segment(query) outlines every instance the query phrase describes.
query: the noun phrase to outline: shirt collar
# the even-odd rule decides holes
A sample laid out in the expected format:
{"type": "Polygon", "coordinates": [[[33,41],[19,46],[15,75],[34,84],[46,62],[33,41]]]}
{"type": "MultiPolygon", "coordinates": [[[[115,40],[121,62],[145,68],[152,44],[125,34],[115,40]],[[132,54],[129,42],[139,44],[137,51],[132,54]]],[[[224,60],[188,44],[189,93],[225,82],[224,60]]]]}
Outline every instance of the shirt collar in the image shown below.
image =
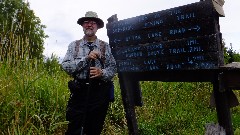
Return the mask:
{"type": "MultiPolygon", "coordinates": [[[[98,47],[99,45],[99,39],[97,38],[91,45],[91,46],[95,46],[98,47]]],[[[88,45],[88,41],[83,38],[83,45],[88,45]]]]}

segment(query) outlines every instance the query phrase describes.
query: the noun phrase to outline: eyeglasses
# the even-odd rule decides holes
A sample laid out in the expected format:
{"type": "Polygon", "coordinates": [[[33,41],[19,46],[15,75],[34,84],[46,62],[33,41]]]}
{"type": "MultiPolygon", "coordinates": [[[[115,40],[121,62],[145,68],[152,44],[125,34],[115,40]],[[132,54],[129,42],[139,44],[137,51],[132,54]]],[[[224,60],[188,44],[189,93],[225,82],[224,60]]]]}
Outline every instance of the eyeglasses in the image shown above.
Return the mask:
{"type": "Polygon", "coordinates": [[[94,21],[84,21],[83,24],[85,25],[92,24],[90,25],[95,25],[98,24],[94,21]]]}

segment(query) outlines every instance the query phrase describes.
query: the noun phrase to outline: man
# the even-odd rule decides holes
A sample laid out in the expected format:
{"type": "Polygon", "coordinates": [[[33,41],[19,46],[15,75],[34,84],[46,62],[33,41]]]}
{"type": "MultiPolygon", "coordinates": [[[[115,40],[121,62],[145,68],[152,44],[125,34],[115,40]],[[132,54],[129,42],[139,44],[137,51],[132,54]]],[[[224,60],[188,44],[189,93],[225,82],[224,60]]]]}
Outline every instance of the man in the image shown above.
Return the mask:
{"type": "Polygon", "coordinates": [[[95,12],[90,11],[85,13],[85,17],[79,18],[77,23],[83,27],[84,36],[82,39],[74,41],[69,44],[67,52],[63,60],[62,65],[63,69],[70,75],[74,77],[74,80],[69,82],[69,87],[71,94],[69,99],[67,108],[66,117],[67,121],[69,121],[68,128],[66,135],[78,135],[82,134],[91,135],[98,135],[101,133],[106,115],[109,103],[110,91],[110,83],[109,83],[114,76],[116,72],[116,63],[111,51],[109,44],[97,38],[96,34],[97,30],[104,27],[104,22],[99,18],[95,12]]]}

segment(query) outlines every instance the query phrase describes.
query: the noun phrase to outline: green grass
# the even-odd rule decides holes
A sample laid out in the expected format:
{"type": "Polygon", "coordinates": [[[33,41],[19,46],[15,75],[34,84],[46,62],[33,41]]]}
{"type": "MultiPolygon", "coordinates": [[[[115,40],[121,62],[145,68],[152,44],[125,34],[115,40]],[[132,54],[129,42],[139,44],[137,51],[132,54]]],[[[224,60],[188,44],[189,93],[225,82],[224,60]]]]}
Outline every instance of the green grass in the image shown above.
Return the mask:
{"type": "Polygon", "coordinates": [[[207,83],[185,83],[181,82],[177,83],[150,82],[153,88],[149,90],[149,84],[144,83],[142,87],[147,92],[143,92],[145,102],[145,106],[142,108],[138,108],[139,121],[140,125],[140,133],[145,135],[150,134],[165,134],[169,135],[182,134],[204,134],[204,125],[209,122],[216,121],[215,115],[216,115],[215,111],[214,111],[208,107],[211,90],[211,84],[207,83]],[[152,114],[146,118],[144,117],[149,114],[152,114]],[[144,122],[147,118],[148,122],[144,122]]]}
{"type": "MultiPolygon", "coordinates": [[[[17,64],[17,67],[12,67],[5,63],[1,63],[0,70],[0,124],[0,134],[5,135],[63,135],[67,127],[67,121],[65,121],[65,110],[69,95],[69,91],[67,87],[67,82],[70,79],[66,73],[59,68],[50,72],[44,68],[44,63],[33,61],[23,61],[17,64]]],[[[211,83],[203,83],[197,82],[193,83],[179,82],[140,82],[141,86],[144,105],[141,107],[136,107],[136,113],[140,135],[156,135],[160,134],[167,135],[183,135],[204,134],[204,125],[212,122],[217,123],[216,113],[215,109],[209,107],[209,103],[210,95],[212,91],[212,87],[211,83]]],[[[111,103],[105,123],[103,133],[101,134],[114,135],[127,135],[128,133],[127,123],[125,117],[119,85],[117,76],[115,79],[115,102],[111,103]]],[[[239,135],[240,119],[240,107],[235,107],[230,110],[232,110],[232,118],[235,134],[239,135]]],[[[239,98],[239,91],[234,91],[239,98]]]]}
{"type": "Polygon", "coordinates": [[[39,65],[33,65],[29,63],[29,65],[22,67],[12,67],[3,64],[0,68],[0,75],[1,81],[0,90],[0,123],[4,123],[0,127],[0,134],[14,134],[18,135],[35,134],[53,134],[64,129],[61,127],[66,125],[64,112],[65,110],[66,102],[69,96],[67,87],[67,83],[68,79],[67,75],[60,71],[54,74],[50,74],[42,68],[34,68],[39,65]]]}
{"type": "MultiPolygon", "coordinates": [[[[143,96],[143,100],[144,104],[142,107],[136,107],[136,112],[139,130],[139,135],[161,135],[200,135],[204,134],[205,130],[205,125],[208,123],[217,123],[217,116],[215,108],[212,108],[209,106],[210,98],[213,88],[211,83],[206,83],[197,82],[193,83],[181,82],[141,82],[141,87],[143,96]]],[[[106,129],[105,129],[103,134],[109,134],[124,135],[128,134],[126,123],[126,121],[123,115],[124,112],[119,91],[119,83],[115,87],[117,94],[116,93],[117,98],[116,102],[112,105],[107,118],[105,125],[106,129]]],[[[233,125],[235,132],[235,134],[239,134],[240,125],[239,120],[240,117],[239,112],[239,107],[232,108],[233,125]]],[[[239,91],[234,91],[239,99],[239,91]]]]}

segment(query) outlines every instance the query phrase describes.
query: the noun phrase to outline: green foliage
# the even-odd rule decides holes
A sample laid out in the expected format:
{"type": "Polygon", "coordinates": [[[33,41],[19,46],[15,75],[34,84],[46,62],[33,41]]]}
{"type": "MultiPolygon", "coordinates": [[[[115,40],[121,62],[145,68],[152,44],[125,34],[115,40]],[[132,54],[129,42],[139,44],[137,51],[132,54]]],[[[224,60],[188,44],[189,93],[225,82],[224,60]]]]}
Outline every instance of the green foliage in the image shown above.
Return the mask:
{"type": "Polygon", "coordinates": [[[56,74],[55,73],[61,70],[61,65],[59,64],[58,57],[56,55],[52,54],[50,58],[48,56],[45,60],[44,65],[46,72],[47,70],[50,75],[52,74],[56,74]]]}
{"type": "MultiPolygon", "coordinates": [[[[67,121],[65,121],[65,110],[69,95],[69,91],[67,87],[67,82],[70,79],[66,73],[60,69],[58,64],[54,64],[54,60],[49,62],[51,64],[47,64],[37,60],[20,61],[13,67],[2,61],[0,68],[0,124],[0,134],[9,135],[21,135],[19,134],[30,135],[34,134],[43,135],[63,135],[67,127],[67,121]],[[55,69],[49,72],[50,67],[55,69]],[[51,65],[47,67],[46,65],[51,65]]],[[[174,82],[141,82],[141,86],[144,105],[141,107],[136,107],[136,113],[140,135],[156,135],[161,134],[172,135],[179,134],[183,135],[204,134],[205,126],[208,123],[213,122],[217,123],[216,113],[215,109],[209,107],[209,99],[212,91],[212,87],[211,83],[201,83],[197,82],[193,83],[174,82]]],[[[117,77],[114,78],[115,90],[115,102],[111,104],[107,116],[102,134],[111,135],[127,135],[128,133],[127,123],[121,97],[120,88],[117,77]]],[[[240,126],[240,107],[232,108],[232,117],[234,132],[238,135],[240,126]]],[[[234,91],[238,98],[240,97],[240,91],[234,91]]]]}
{"type": "Polygon", "coordinates": [[[224,50],[224,54],[225,64],[231,63],[234,62],[240,62],[240,56],[239,51],[238,53],[235,49],[234,51],[231,44],[230,47],[230,48],[225,47],[224,50]]]}
{"type": "MultiPolygon", "coordinates": [[[[67,83],[70,78],[60,67],[57,56],[53,55],[44,61],[41,59],[29,59],[28,52],[23,55],[18,55],[18,49],[22,45],[30,49],[30,43],[20,42],[25,39],[18,35],[16,39],[9,40],[15,47],[15,51],[8,50],[7,57],[3,59],[4,54],[1,50],[0,73],[0,134],[5,135],[30,135],[34,134],[41,135],[63,135],[67,127],[67,121],[65,121],[65,110],[69,95],[69,91],[67,87],[67,83]]],[[[217,122],[216,113],[214,109],[208,107],[210,95],[212,91],[212,85],[209,83],[188,83],[152,82],[141,82],[141,86],[143,97],[144,107],[136,107],[136,113],[140,135],[154,135],[163,134],[172,135],[179,134],[183,135],[204,134],[204,127],[206,123],[217,122]]],[[[127,121],[125,117],[125,113],[121,97],[121,92],[117,77],[114,78],[115,90],[115,102],[111,104],[107,116],[102,134],[111,135],[128,135],[127,121]]],[[[239,135],[240,123],[240,108],[236,107],[232,109],[233,125],[236,134],[239,135]]],[[[236,92],[237,97],[240,97],[240,92],[236,92]]]]}
{"type": "MultiPolygon", "coordinates": [[[[149,81],[145,82],[141,82],[141,87],[143,96],[143,100],[144,104],[142,107],[136,107],[136,113],[139,129],[139,135],[176,135],[180,134],[183,135],[204,134],[205,130],[205,125],[212,122],[217,123],[217,118],[216,109],[209,107],[210,97],[213,89],[211,83],[203,83],[197,82],[193,83],[175,82],[164,82],[149,81]]],[[[124,112],[120,95],[118,95],[120,90],[119,88],[119,84],[115,83],[116,96],[117,96],[116,100],[114,104],[112,104],[105,123],[105,129],[103,134],[127,135],[128,134],[125,117],[122,115],[124,112]],[[117,106],[113,105],[117,103],[117,106]]],[[[233,122],[233,128],[238,132],[240,126],[239,119],[239,107],[232,108],[233,122]]],[[[237,97],[240,97],[239,91],[235,91],[237,97]]]]}
{"type": "Polygon", "coordinates": [[[212,87],[209,83],[174,83],[152,82],[143,82],[142,85],[144,101],[145,105],[141,108],[138,108],[139,121],[140,125],[140,134],[144,135],[151,134],[184,134],[204,134],[204,125],[208,122],[215,121],[215,114],[208,106],[207,108],[212,87]]]}
{"type": "Polygon", "coordinates": [[[125,112],[123,106],[120,90],[120,87],[118,82],[118,78],[116,76],[114,79],[115,99],[116,100],[112,103],[110,105],[107,116],[106,118],[104,127],[105,127],[102,133],[104,135],[127,135],[128,133],[127,122],[125,118],[125,112]]]}
{"type": "Polygon", "coordinates": [[[51,75],[45,70],[44,65],[41,61],[32,60],[30,61],[21,61],[14,67],[2,62],[0,68],[0,107],[0,123],[4,123],[0,127],[0,134],[12,134],[10,135],[26,134],[33,135],[31,134],[48,135],[58,133],[63,133],[66,128],[65,113],[66,104],[68,99],[69,93],[67,86],[68,78],[66,74],[60,70],[51,75]]]}
{"type": "Polygon", "coordinates": [[[44,42],[44,38],[47,38],[43,30],[45,26],[41,24],[41,22],[39,18],[35,16],[34,12],[29,8],[29,4],[24,2],[21,0],[1,0],[0,3],[0,57],[0,61],[3,61],[3,59],[10,59],[7,57],[11,57],[15,59],[22,59],[20,60],[27,58],[27,59],[38,58],[38,59],[43,58],[43,55],[42,55],[44,47],[43,46],[44,42]]]}

